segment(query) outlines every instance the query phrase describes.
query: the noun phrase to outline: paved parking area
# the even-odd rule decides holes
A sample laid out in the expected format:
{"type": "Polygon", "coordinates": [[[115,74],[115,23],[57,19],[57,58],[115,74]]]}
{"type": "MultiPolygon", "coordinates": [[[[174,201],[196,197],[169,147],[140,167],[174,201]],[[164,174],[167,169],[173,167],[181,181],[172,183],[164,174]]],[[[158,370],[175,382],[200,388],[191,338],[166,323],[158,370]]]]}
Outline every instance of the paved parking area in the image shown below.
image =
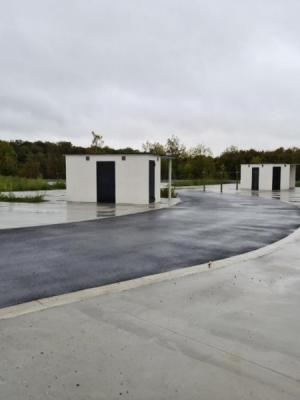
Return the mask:
{"type": "MultiPolygon", "coordinates": [[[[247,190],[240,189],[236,190],[236,184],[224,184],[223,187],[223,192],[227,194],[235,194],[247,196],[258,197],[277,200],[300,206],[300,188],[296,187],[295,189],[282,191],[262,191],[254,192],[247,190]]],[[[210,185],[205,188],[209,192],[220,193],[220,185],[210,185]]],[[[203,189],[202,187],[198,187],[199,190],[203,189]]]]}
{"type": "Polygon", "coordinates": [[[288,235],[300,225],[300,209],[291,205],[263,198],[191,191],[181,191],[181,203],[169,209],[86,222],[0,231],[0,308],[28,301],[98,286],[203,263],[212,260],[220,259],[262,247],[288,235]]]}
{"type": "Polygon", "coordinates": [[[300,233],[298,237],[269,254],[250,261],[236,263],[221,269],[213,270],[206,269],[196,274],[153,284],[118,293],[108,294],[88,300],[42,311],[7,320],[0,320],[0,397],[6,400],[114,400],[118,399],[141,400],[300,400],[300,322],[299,315],[300,293],[300,233]]]}
{"type": "MultiPolygon", "coordinates": [[[[38,192],[45,195],[46,202],[40,203],[14,203],[0,202],[0,229],[7,229],[23,227],[40,226],[52,224],[57,224],[100,219],[110,217],[134,214],[168,207],[167,199],[162,199],[161,204],[139,205],[106,205],[94,203],[89,203],[67,202],[65,190],[49,190],[38,192]]],[[[19,196],[37,194],[36,190],[35,192],[14,192],[19,196]]],[[[172,203],[176,202],[175,198],[172,203]]]]}

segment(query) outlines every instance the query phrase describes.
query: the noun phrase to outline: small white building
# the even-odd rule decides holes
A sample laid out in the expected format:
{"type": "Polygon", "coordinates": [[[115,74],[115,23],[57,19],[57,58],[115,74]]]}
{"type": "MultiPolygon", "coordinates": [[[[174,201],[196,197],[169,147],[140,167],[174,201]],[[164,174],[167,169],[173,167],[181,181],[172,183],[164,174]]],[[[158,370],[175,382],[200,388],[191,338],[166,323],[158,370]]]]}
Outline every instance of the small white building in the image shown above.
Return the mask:
{"type": "Polygon", "coordinates": [[[284,190],[294,189],[296,182],[296,165],[286,164],[241,164],[241,175],[240,188],[242,189],[255,190],[253,191],[263,190],[267,191],[284,190]]]}
{"type": "Polygon", "coordinates": [[[77,202],[91,202],[106,203],[129,204],[146,204],[160,201],[161,165],[161,161],[159,156],[144,154],[115,154],[111,155],[105,154],[66,155],[66,182],[67,200],[77,202]]]}

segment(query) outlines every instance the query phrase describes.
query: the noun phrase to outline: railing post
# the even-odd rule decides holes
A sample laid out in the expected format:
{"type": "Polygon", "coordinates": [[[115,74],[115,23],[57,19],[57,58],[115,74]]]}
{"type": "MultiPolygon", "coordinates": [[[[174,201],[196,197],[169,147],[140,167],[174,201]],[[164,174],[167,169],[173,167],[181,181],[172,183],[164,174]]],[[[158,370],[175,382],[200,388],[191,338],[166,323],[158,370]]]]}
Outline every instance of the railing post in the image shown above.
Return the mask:
{"type": "Polygon", "coordinates": [[[171,201],[172,191],[172,160],[173,159],[169,158],[169,162],[168,177],[168,198],[169,202],[171,201]]]}
{"type": "Polygon", "coordinates": [[[224,165],[222,165],[221,168],[221,179],[220,192],[223,193],[223,188],[224,172],[224,165]]]}

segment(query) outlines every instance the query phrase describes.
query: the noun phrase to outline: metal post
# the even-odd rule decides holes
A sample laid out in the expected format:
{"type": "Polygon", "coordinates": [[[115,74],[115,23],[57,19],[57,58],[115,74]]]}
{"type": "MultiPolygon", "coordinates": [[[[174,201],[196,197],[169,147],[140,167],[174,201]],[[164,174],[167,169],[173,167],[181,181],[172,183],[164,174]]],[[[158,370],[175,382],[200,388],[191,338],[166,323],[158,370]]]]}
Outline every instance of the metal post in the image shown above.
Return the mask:
{"type": "Polygon", "coordinates": [[[220,190],[222,194],[223,193],[223,189],[224,175],[225,168],[224,165],[221,165],[221,186],[220,190]]]}
{"type": "Polygon", "coordinates": [[[224,168],[222,165],[221,170],[221,181],[220,192],[223,193],[223,186],[224,172],[224,168]]]}
{"type": "Polygon", "coordinates": [[[169,158],[169,162],[168,177],[168,198],[169,202],[171,201],[171,197],[172,193],[171,194],[172,188],[172,160],[173,159],[169,158]]]}
{"type": "Polygon", "coordinates": [[[238,176],[238,170],[236,170],[236,190],[238,190],[239,183],[238,176]]]}
{"type": "Polygon", "coordinates": [[[206,191],[205,178],[205,173],[204,169],[202,173],[203,183],[203,191],[205,192],[206,191]]]}

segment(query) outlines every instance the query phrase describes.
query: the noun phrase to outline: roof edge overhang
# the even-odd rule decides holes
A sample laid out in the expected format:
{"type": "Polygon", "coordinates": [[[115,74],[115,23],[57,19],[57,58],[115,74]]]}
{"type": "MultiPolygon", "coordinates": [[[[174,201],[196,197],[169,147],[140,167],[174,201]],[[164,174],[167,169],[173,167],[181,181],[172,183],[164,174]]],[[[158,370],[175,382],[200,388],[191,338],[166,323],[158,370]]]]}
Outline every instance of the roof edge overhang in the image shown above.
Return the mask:
{"type": "Polygon", "coordinates": [[[93,153],[82,153],[80,154],[64,154],[64,156],[84,157],[87,156],[93,157],[94,156],[103,156],[107,157],[118,156],[131,156],[150,157],[157,157],[162,158],[161,156],[153,154],[147,153],[140,153],[142,154],[134,153],[135,154],[127,153],[106,153],[100,154],[102,153],[97,154],[93,153]]]}
{"type": "Polygon", "coordinates": [[[278,165],[295,166],[299,166],[300,164],[294,164],[296,163],[289,164],[291,163],[287,163],[281,162],[283,163],[244,163],[239,165],[248,165],[252,166],[257,165],[255,166],[270,165],[278,165]]]}

